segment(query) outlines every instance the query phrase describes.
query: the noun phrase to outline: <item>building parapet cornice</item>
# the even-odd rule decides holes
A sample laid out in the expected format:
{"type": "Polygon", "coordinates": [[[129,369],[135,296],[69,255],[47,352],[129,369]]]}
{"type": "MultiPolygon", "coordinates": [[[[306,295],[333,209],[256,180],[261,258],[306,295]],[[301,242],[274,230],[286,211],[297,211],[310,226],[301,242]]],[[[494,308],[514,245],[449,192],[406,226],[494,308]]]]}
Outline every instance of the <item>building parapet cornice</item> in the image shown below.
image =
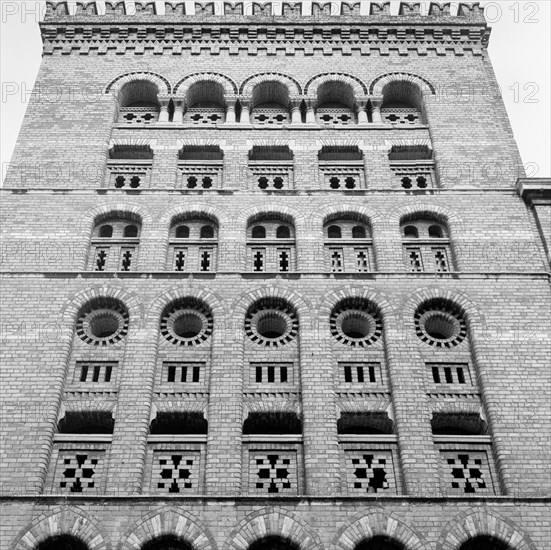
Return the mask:
{"type": "Polygon", "coordinates": [[[521,197],[529,206],[533,206],[535,204],[540,204],[551,205],[551,178],[519,178],[516,183],[516,187],[521,197]]]}
{"type": "Polygon", "coordinates": [[[360,4],[344,4],[340,15],[329,15],[314,2],[311,14],[297,14],[297,7],[290,8],[291,4],[283,4],[285,15],[272,15],[264,11],[254,14],[243,13],[244,4],[226,5],[226,13],[216,13],[215,7],[210,11],[205,8],[208,4],[196,4],[195,14],[190,14],[183,8],[188,4],[167,2],[166,14],[156,14],[152,2],[147,10],[142,8],[131,15],[107,2],[108,11],[100,15],[95,3],[77,3],[75,14],[69,15],[67,2],[48,2],[45,19],[41,24],[45,55],[59,52],[63,54],[78,53],[106,54],[110,49],[119,53],[132,52],[142,54],[149,49],[158,54],[167,53],[180,54],[188,49],[192,55],[209,52],[215,55],[224,49],[236,55],[245,48],[250,56],[264,49],[275,55],[279,49],[291,56],[298,49],[311,56],[317,49],[328,56],[337,50],[348,56],[354,50],[363,55],[370,55],[373,50],[384,56],[396,49],[403,56],[415,50],[421,56],[433,51],[438,55],[463,55],[467,51],[481,56],[488,42],[490,32],[479,4],[461,4],[457,15],[453,16],[434,3],[426,16],[417,4],[401,4],[400,15],[391,15],[385,4],[371,3],[371,14],[360,14],[360,4]]]}
{"type": "Polygon", "coordinates": [[[85,17],[103,16],[113,18],[135,18],[136,20],[151,19],[160,16],[170,19],[180,19],[184,16],[193,16],[195,20],[202,19],[211,20],[217,18],[255,21],[280,17],[285,21],[295,18],[302,20],[305,16],[318,20],[330,20],[348,18],[354,21],[358,19],[395,18],[419,19],[424,20],[438,18],[463,19],[485,23],[484,9],[478,2],[442,3],[431,2],[428,6],[421,2],[400,2],[398,15],[391,15],[391,2],[378,2],[374,1],[367,3],[342,1],[339,11],[337,3],[331,2],[318,2],[286,1],[277,4],[256,2],[188,2],[175,0],[164,2],[164,13],[159,13],[155,2],[146,0],[135,0],[133,4],[120,0],[106,0],[104,9],[96,0],[75,2],[75,8],[70,10],[68,0],[47,0],[46,6],[45,20],[58,20],[64,17],[85,17]]]}

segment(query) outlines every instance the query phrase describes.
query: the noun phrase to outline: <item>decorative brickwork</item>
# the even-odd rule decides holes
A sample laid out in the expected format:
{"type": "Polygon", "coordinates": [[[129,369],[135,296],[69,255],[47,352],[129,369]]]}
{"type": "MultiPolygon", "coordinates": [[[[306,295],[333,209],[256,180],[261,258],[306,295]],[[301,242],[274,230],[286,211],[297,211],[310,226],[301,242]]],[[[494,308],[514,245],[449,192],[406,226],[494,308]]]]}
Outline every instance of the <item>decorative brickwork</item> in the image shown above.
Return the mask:
{"type": "Polygon", "coordinates": [[[102,473],[104,452],[91,451],[66,451],[60,450],[58,456],[58,461],[54,481],[53,492],[65,493],[74,494],[72,493],[95,494],[99,492],[99,482],[102,473]]]}
{"type": "Polygon", "coordinates": [[[0,446],[0,546],[15,550],[36,550],[70,540],[93,550],[151,550],[160,543],[196,550],[259,550],[264,545],[285,545],[295,550],[363,550],[386,543],[409,550],[458,550],[469,541],[505,544],[512,550],[546,549],[550,535],[548,489],[541,465],[550,463],[546,445],[549,341],[543,328],[551,324],[547,267],[549,181],[523,179],[522,164],[488,58],[489,27],[478,4],[400,2],[397,16],[388,2],[127,2],[48,2],[40,28],[44,44],[42,64],[2,193],[2,302],[7,313],[2,324],[2,438],[0,446]]]}
{"type": "Polygon", "coordinates": [[[199,490],[199,453],[185,453],[174,451],[170,452],[164,451],[155,451],[153,459],[153,469],[151,483],[151,489],[156,492],[163,493],[167,493],[186,494],[184,493],[196,494],[199,490]]]}
{"type": "Polygon", "coordinates": [[[353,493],[366,494],[373,493],[391,493],[395,492],[395,488],[394,469],[392,459],[392,453],[382,451],[371,453],[368,451],[356,452],[348,451],[346,455],[348,492],[353,493]]]}

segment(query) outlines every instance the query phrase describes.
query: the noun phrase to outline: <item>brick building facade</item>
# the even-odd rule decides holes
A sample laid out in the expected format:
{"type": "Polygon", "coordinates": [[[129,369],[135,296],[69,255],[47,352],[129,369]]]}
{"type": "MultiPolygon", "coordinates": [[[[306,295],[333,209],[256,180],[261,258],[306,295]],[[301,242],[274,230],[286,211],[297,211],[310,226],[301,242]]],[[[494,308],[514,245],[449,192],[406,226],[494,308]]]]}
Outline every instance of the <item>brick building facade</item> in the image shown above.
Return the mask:
{"type": "Polygon", "coordinates": [[[66,2],[49,3],[41,29],[45,55],[2,193],[3,391],[0,547],[15,550],[393,550],[543,550],[550,547],[549,464],[550,181],[523,178],[522,164],[486,50],[490,31],[478,4],[438,5],[401,4],[399,15],[390,14],[389,3],[335,4],[229,4],[165,3],[164,13],[156,13],[155,3],[79,3],[70,15],[66,2]]]}

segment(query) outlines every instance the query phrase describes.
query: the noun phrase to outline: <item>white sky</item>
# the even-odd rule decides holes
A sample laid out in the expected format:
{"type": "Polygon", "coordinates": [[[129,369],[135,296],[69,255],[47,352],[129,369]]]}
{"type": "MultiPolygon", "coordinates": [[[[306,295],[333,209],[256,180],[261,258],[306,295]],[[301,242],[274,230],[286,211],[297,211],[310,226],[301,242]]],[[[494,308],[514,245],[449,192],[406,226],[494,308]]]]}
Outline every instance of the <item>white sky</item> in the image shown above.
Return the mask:
{"type": "MultiPolygon", "coordinates": [[[[481,5],[486,7],[486,15],[493,30],[490,42],[490,55],[525,166],[529,177],[549,177],[551,173],[550,159],[551,139],[550,85],[551,77],[551,43],[550,39],[551,19],[551,2],[547,1],[481,1],[481,5]]],[[[17,139],[18,134],[41,60],[41,41],[38,22],[46,0],[28,0],[18,1],[0,0],[0,42],[1,102],[0,106],[1,128],[0,160],[3,179],[17,139]]],[[[399,4],[396,0],[392,5],[392,13],[396,13],[399,4]]],[[[165,3],[157,1],[158,8],[165,3]]],[[[370,2],[365,2],[364,11],[370,2]]],[[[457,2],[452,2],[452,7],[457,6],[457,2]]]]}

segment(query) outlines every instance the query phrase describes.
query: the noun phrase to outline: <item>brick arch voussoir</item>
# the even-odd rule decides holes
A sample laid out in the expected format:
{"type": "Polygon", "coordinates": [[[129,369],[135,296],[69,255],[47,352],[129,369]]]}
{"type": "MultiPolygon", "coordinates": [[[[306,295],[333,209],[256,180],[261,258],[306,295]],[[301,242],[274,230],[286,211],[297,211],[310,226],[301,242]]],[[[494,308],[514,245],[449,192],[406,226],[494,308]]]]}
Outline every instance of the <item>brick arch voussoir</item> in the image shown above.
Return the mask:
{"type": "Polygon", "coordinates": [[[144,146],[149,146],[151,147],[156,145],[158,141],[156,138],[119,138],[117,139],[110,139],[108,146],[108,150],[112,149],[116,145],[121,145],[144,146]]]}
{"type": "Polygon", "coordinates": [[[408,82],[418,87],[423,94],[434,95],[436,92],[434,85],[424,78],[415,74],[400,72],[394,73],[386,73],[375,78],[369,86],[369,94],[375,96],[382,96],[385,86],[393,82],[399,81],[404,82],[408,82]]]}
{"type": "Polygon", "coordinates": [[[360,79],[352,75],[343,73],[325,73],[327,74],[318,75],[309,80],[305,87],[305,95],[309,98],[315,100],[317,97],[318,90],[320,86],[328,82],[337,81],[351,86],[356,100],[363,96],[367,95],[367,87],[360,79]]]}
{"type": "Polygon", "coordinates": [[[344,285],[330,291],[321,296],[315,307],[320,316],[328,319],[335,306],[344,299],[354,298],[364,299],[374,305],[385,321],[393,321],[396,317],[396,311],[389,296],[379,290],[357,284],[359,285],[344,285]]]}
{"type": "Polygon", "coordinates": [[[251,513],[241,520],[228,536],[223,547],[228,550],[248,550],[251,544],[263,537],[271,535],[286,538],[298,546],[299,550],[324,550],[324,547],[318,535],[302,520],[289,511],[278,507],[267,507],[251,513]]]}
{"type": "Polygon", "coordinates": [[[238,91],[238,85],[229,77],[220,73],[205,72],[203,73],[195,73],[188,75],[180,80],[174,87],[174,95],[181,97],[186,97],[189,90],[194,84],[205,81],[210,81],[221,85],[224,90],[225,97],[229,96],[236,95],[238,91]]]}
{"type": "Polygon", "coordinates": [[[492,536],[498,538],[515,550],[536,550],[536,547],[527,534],[512,521],[486,508],[478,507],[463,512],[451,519],[445,527],[436,545],[436,550],[457,550],[470,539],[477,536],[492,536]]]}
{"type": "Polygon", "coordinates": [[[252,207],[241,211],[236,220],[237,227],[241,227],[245,231],[249,224],[258,216],[264,215],[273,216],[281,215],[282,218],[286,218],[291,220],[296,231],[305,224],[306,218],[303,212],[297,209],[281,205],[282,206],[272,206],[267,204],[265,205],[252,207]]]}
{"type": "Polygon", "coordinates": [[[150,322],[157,326],[160,321],[162,313],[166,306],[174,301],[186,298],[192,298],[204,302],[210,309],[214,317],[222,317],[225,312],[223,297],[219,294],[212,291],[206,285],[202,286],[196,281],[184,280],[178,285],[165,290],[154,298],[149,306],[147,316],[150,322]]]}
{"type": "Polygon", "coordinates": [[[180,217],[206,217],[217,223],[219,230],[221,226],[229,223],[229,216],[221,209],[208,204],[207,203],[191,202],[184,205],[175,206],[164,211],[159,221],[159,226],[165,228],[168,232],[172,225],[180,217]]]}
{"type": "Polygon", "coordinates": [[[351,203],[350,204],[342,203],[338,205],[332,204],[324,205],[314,211],[307,219],[309,229],[316,231],[322,231],[325,223],[331,218],[342,215],[343,218],[352,217],[359,217],[366,221],[370,226],[377,225],[380,221],[384,219],[381,215],[380,211],[374,209],[370,207],[351,203]]]}
{"type": "Polygon", "coordinates": [[[136,205],[129,203],[104,203],[88,210],[83,213],[76,225],[81,233],[90,235],[95,225],[100,219],[108,217],[128,217],[137,219],[143,226],[150,224],[153,218],[149,212],[141,206],[136,205]]]}
{"type": "Polygon", "coordinates": [[[159,536],[171,534],[181,538],[191,545],[193,550],[217,550],[217,546],[211,533],[204,523],[195,515],[181,508],[167,507],[144,515],[122,536],[117,547],[118,550],[138,550],[147,542],[159,536]]]}
{"type": "Polygon", "coordinates": [[[276,400],[274,401],[268,400],[262,401],[244,401],[242,420],[245,421],[250,413],[296,413],[300,418],[302,411],[299,401],[288,401],[276,400]]]}
{"type": "Polygon", "coordinates": [[[302,328],[311,326],[315,316],[313,309],[313,305],[300,291],[283,288],[281,280],[275,279],[273,282],[260,285],[245,292],[240,294],[227,308],[232,312],[234,321],[239,326],[243,326],[246,314],[250,306],[254,303],[264,298],[276,298],[288,302],[295,310],[299,319],[299,323],[302,328]]]}
{"type": "Polygon", "coordinates": [[[363,541],[375,536],[387,536],[398,542],[403,544],[409,550],[428,550],[429,546],[422,536],[412,528],[396,517],[393,513],[381,510],[376,510],[371,512],[362,512],[356,515],[346,522],[336,535],[334,541],[334,546],[336,550],[354,550],[357,545],[363,541]]]}
{"type": "Polygon", "coordinates": [[[279,82],[287,88],[290,97],[299,96],[303,93],[299,82],[290,76],[280,73],[264,73],[262,74],[254,75],[249,77],[241,83],[239,94],[248,98],[252,97],[253,90],[258,85],[264,82],[275,81],[279,82]]]}
{"type": "Polygon", "coordinates": [[[405,206],[403,206],[387,211],[384,217],[391,223],[398,226],[407,218],[411,216],[431,216],[445,223],[448,227],[452,226],[457,230],[461,229],[465,223],[462,217],[456,212],[448,207],[427,202],[416,202],[405,206]]]}
{"type": "Polygon", "coordinates": [[[65,534],[75,536],[87,545],[89,550],[112,550],[112,546],[107,532],[98,521],[88,515],[78,507],[72,506],[70,507],[59,507],[38,516],[21,531],[10,546],[10,550],[35,550],[37,545],[52,536],[65,534]]]}
{"type": "Polygon", "coordinates": [[[409,324],[413,324],[413,317],[415,312],[420,305],[431,299],[439,299],[446,300],[456,305],[463,311],[466,320],[468,324],[472,323],[483,324],[485,316],[479,305],[465,290],[456,288],[452,289],[434,285],[429,287],[423,288],[418,290],[406,297],[400,307],[404,321],[409,324]]]}
{"type": "Polygon", "coordinates": [[[104,91],[105,94],[115,92],[117,95],[124,86],[132,82],[145,80],[151,82],[157,87],[158,95],[170,95],[171,91],[171,86],[169,81],[164,77],[156,73],[143,71],[145,72],[134,72],[121,75],[110,82],[106,87],[104,91]]]}
{"type": "Polygon", "coordinates": [[[122,287],[120,283],[108,281],[91,286],[89,286],[73,294],[66,299],[59,313],[59,317],[63,326],[73,326],[79,312],[84,305],[95,298],[111,298],[119,301],[127,308],[130,318],[130,329],[142,326],[144,319],[144,307],[141,299],[137,294],[122,287]]]}

